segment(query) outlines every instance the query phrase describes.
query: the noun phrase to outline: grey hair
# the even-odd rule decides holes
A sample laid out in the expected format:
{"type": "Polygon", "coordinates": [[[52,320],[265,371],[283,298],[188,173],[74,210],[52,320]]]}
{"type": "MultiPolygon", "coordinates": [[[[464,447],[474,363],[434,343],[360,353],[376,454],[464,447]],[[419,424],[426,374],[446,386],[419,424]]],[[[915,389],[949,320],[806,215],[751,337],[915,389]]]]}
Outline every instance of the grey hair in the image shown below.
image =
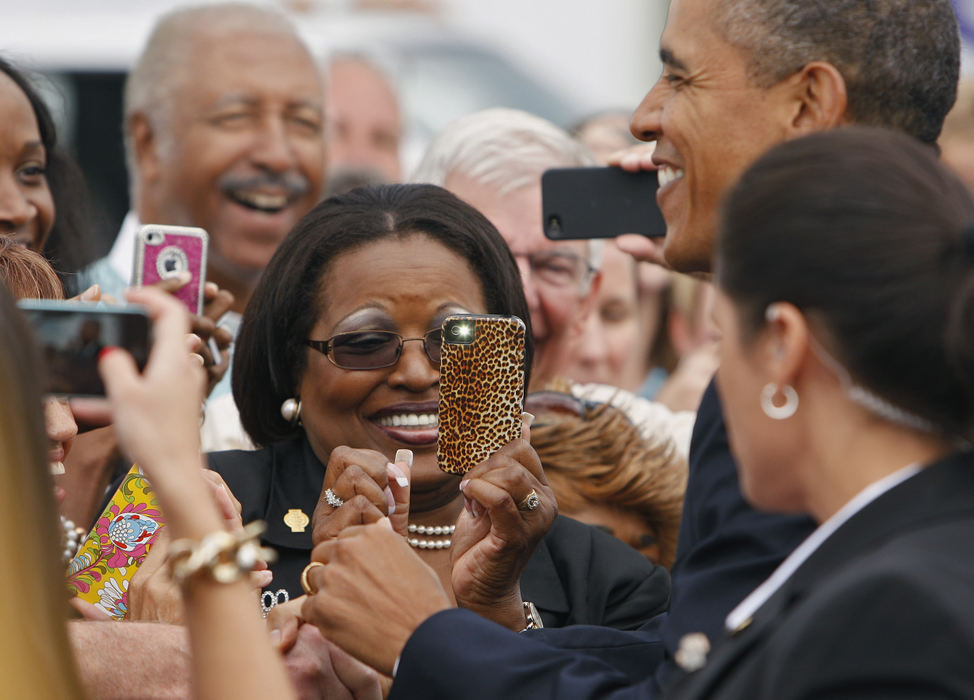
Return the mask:
{"type": "Polygon", "coordinates": [[[125,83],[123,101],[124,142],[133,207],[138,194],[139,179],[130,127],[133,116],[139,113],[148,119],[159,142],[159,152],[168,152],[172,145],[173,94],[193,77],[187,60],[196,42],[202,39],[215,41],[237,33],[253,33],[277,35],[292,38],[301,45],[305,46],[293,24],[282,12],[271,8],[239,2],[222,3],[182,7],[162,15],[155,24],[143,50],[129,73],[125,83]]]}
{"type": "Polygon", "coordinates": [[[760,87],[770,87],[814,60],[834,64],[845,80],[848,99],[848,117],[859,124],[899,129],[926,143],[936,143],[944,119],[955,100],[960,67],[960,42],[956,16],[950,0],[718,0],[713,24],[718,33],[731,44],[748,54],[749,78],[760,87]]]}
{"type": "MultiPolygon", "coordinates": [[[[595,166],[597,161],[586,147],[561,128],[542,118],[520,110],[504,108],[491,108],[459,118],[439,132],[427,149],[411,180],[417,183],[427,183],[444,186],[448,177],[455,173],[461,174],[482,185],[494,188],[500,197],[540,182],[541,173],[550,168],[595,166]]],[[[588,243],[589,264],[597,271],[601,267],[602,240],[590,239],[588,243]]]]}

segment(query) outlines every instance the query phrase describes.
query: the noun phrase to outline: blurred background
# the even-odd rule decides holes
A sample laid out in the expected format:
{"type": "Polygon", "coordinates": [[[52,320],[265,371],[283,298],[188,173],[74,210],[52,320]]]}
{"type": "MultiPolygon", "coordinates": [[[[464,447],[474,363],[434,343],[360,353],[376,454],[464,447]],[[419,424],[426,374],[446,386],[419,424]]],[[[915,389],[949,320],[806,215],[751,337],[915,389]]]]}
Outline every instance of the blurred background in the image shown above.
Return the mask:
{"type": "MultiPolygon", "coordinates": [[[[567,128],[588,116],[607,109],[632,110],[659,75],[658,42],[669,0],[315,0],[265,0],[259,4],[278,6],[293,18],[312,50],[324,61],[333,53],[362,53],[374,60],[395,83],[404,114],[403,163],[406,174],[415,165],[432,134],[455,117],[494,105],[526,109],[567,128]]],[[[99,255],[107,250],[128,207],[121,133],[122,88],[126,72],[143,44],[156,17],[186,0],[101,0],[80,3],[76,0],[7,1],[0,29],[0,52],[23,68],[43,74],[42,88],[57,116],[61,134],[84,171],[91,191],[99,255]]]]}

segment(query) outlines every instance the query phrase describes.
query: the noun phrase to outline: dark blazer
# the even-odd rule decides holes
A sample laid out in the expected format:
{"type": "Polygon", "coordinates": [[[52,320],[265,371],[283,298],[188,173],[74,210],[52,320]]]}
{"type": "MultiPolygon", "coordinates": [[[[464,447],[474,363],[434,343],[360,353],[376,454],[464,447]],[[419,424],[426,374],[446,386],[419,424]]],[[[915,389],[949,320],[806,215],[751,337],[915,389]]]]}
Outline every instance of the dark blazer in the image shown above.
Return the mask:
{"type": "Polygon", "coordinates": [[[715,648],[704,668],[674,687],[672,697],[787,700],[802,698],[974,698],[974,452],[959,453],[924,469],[873,501],[834,532],[737,633],[715,648]]]}
{"type": "Polygon", "coordinates": [[[703,631],[716,641],[723,636],[723,622],[731,610],[774,571],[777,566],[816,527],[810,518],[758,513],[744,501],[738,484],[736,465],[730,453],[720,401],[713,381],[703,396],[694,427],[690,448],[689,475],[675,566],[672,571],[673,596],[670,612],[654,619],[636,633],[586,627],[535,631],[516,638],[502,629],[472,615],[465,616],[454,610],[438,614],[417,629],[405,648],[393,691],[393,698],[496,698],[529,690],[532,697],[577,700],[593,698],[655,698],[678,672],[672,658],[684,633],[703,631]],[[428,665],[428,658],[439,658],[443,663],[428,665]],[[470,641],[460,645],[451,643],[457,637],[470,641]]]}
{"type": "MultiPolygon", "coordinates": [[[[590,526],[559,516],[530,559],[521,579],[522,597],[535,603],[546,626],[553,627],[575,624],[604,625],[621,629],[633,629],[667,608],[670,578],[665,570],[650,563],[634,550],[615,538],[590,526]]],[[[275,577],[268,591],[287,590],[292,598],[301,595],[300,573],[309,560],[312,547],[310,519],[320,496],[325,469],[304,437],[255,451],[229,451],[208,454],[209,465],[222,476],[243,507],[243,522],[262,518],[268,525],[261,542],[278,550],[278,561],[271,565],[275,577]],[[294,531],[295,512],[285,522],[288,511],[300,510],[309,521],[303,531],[294,531]]]]}

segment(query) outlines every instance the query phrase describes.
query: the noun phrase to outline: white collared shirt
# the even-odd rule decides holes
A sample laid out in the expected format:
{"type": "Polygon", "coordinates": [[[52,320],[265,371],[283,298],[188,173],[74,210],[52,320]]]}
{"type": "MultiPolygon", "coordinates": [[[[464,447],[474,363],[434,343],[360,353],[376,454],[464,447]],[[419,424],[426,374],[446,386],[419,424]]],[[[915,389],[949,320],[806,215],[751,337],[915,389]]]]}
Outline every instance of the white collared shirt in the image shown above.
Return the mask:
{"type": "Polygon", "coordinates": [[[779,566],[772,575],[741,602],[726,618],[725,627],[728,631],[736,630],[751,618],[817,549],[849,519],[883,494],[918,473],[922,468],[916,464],[910,464],[867,486],[824,522],[791,553],[779,566]]]}

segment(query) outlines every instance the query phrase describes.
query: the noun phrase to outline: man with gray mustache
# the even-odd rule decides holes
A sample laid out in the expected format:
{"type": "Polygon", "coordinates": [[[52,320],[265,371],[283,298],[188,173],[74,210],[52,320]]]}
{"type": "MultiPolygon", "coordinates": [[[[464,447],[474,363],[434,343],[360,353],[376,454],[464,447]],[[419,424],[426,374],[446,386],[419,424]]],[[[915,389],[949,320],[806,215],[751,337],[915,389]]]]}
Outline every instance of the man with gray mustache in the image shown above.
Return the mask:
{"type": "Polygon", "coordinates": [[[109,255],[90,266],[83,281],[101,284],[103,292],[119,295],[130,284],[135,231],[142,222],[203,227],[210,235],[207,278],[234,295],[233,311],[241,313],[264,266],[293,225],[320,198],[324,177],[323,87],[319,69],[289,21],[278,13],[240,3],[182,9],[165,16],[157,23],[125,84],[124,129],[132,208],[109,255]]]}

